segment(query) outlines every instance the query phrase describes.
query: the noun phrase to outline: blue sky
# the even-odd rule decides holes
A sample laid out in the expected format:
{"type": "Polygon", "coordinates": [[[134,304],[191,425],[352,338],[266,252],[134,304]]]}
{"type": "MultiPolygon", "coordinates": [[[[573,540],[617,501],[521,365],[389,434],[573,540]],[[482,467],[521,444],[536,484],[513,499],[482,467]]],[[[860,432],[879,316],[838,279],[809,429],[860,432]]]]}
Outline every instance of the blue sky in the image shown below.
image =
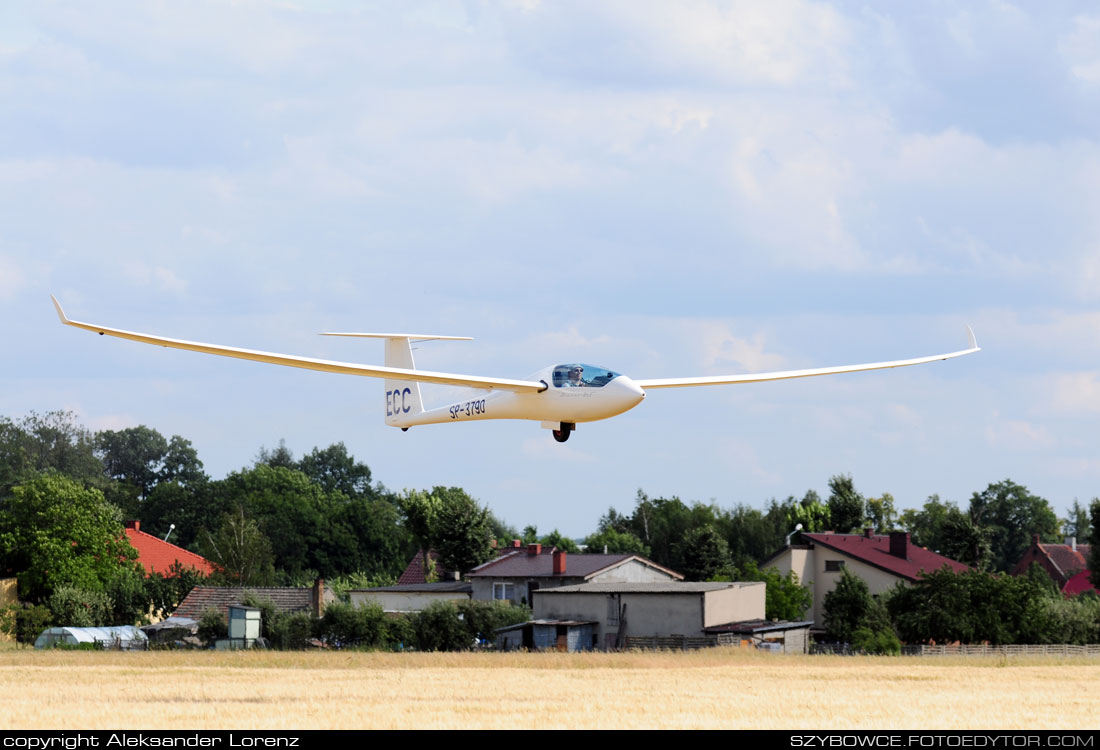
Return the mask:
{"type": "Polygon", "coordinates": [[[637,490],[727,505],[824,490],[830,475],[850,472],[865,495],[893,494],[902,507],[918,507],[931,492],[965,504],[971,493],[1007,476],[1049,499],[1058,511],[1100,494],[1100,211],[1100,13],[1089,3],[542,2],[491,3],[4,3],[0,17],[0,332],[7,344],[0,384],[0,415],[69,408],[94,430],[144,424],[192,439],[212,476],[224,476],[283,438],[296,454],[340,440],[390,488],[462,485],[510,523],[585,535],[610,505],[629,510],[637,490]],[[565,446],[532,423],[501,422],[396,430],[384,426],[382,383],[215,358],[96,337],[58,325],[47,296],[52,291],[75,319],[177,337],[350,361],[382,362],[378,343],[317,337],[322,330],[408,330],[476,337],[474,342],[427,343],[415,352],[421,368],[520,378],[548,363],[578,360],[649,378],[838,365],[963,349],[968,322],[985,351],[973,357],[904,370],[735,387],[657,391],[626,416],[582,426],[565,446]]]}

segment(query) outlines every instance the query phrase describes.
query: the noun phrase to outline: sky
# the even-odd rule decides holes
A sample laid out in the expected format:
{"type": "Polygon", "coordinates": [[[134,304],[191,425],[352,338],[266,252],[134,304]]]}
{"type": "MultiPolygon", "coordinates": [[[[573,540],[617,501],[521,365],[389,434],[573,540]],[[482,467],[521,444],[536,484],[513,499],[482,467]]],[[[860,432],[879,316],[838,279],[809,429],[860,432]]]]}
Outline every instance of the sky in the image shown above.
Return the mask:
{"type": "MultiPolygon", "coordinates": [[[[16,2],[0,8],[0,416],[70,408],[92,430],[144,425],[191,440],[212,477],[223,477],[283,440],[296,455],[340,441],[390,489],[461,485],[508,523],[584,536],[610,507],[629,512],[638,491],[731,507],[827,489],[830,476],[849,472],[864,495],[893,494],[900,508],[919,507],[931,493],[966,506],[972,493],[1008,477],[1049,500],[1059,514],[1100,494],[1100,13],[1092,3],[646,2],[223,2],[16,2]],[[872,362],[962,350],[971,324],[982,353],[907,369],[727,387],[659,390],[622,417],[581,425],[565,445],[532,422],[496,421],[398,430],[385,426],[382,382],[218,358],[102,337],[59,325],[48,297],[53,292],[73,319],[174,337],[315,357],[382,364],[379,341],[319,337],[321,330],[409,331],[474,337],[474,341],[421,343],[414,354],[421,368],[518,379],[555,362],[583,361],[641,378],[728,374],[872,362]]],[[[444,403],[455,392],[427,386],[428,405],[444,403]]]]}

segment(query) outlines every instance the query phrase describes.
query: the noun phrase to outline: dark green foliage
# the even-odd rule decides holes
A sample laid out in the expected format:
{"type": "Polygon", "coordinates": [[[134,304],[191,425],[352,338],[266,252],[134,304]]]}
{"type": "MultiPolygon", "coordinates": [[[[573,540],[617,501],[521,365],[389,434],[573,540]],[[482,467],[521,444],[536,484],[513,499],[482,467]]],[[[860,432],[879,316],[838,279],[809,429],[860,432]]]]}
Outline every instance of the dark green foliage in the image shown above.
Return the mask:
{"type": "Polygon", "coordinates": [[[360,498],[374,494],[370,486],[371,472],[367,465],[356,461],[348,452],[342,441],[323,449],[316,447],[299,461],[296,467],[313,482],[320,486],[325,493],[339,492],[349,498],[360,498]]]}
{"type": "Polygon", "coordinates": [[[902,640],[911,643],[990,643],[996,645],[1016,643],[1084,643],[1097,636],[1095,616],[1100,612],[1089,598],[1065,599],[1043,570],[1033,565],[1026,575],[1017,577],[980,571],[954,572],[947,568],[928,574],[914,586],[897,589],[886,604],[902,640]]]}
{"type": "Polygon", "coordinates": [[[137,555],[125,537],[118,509],[106,502],[100,490],[86,488],[61,474],[52,473],[38,476],[12,488],[11,495],[0,504],[0,568],[15,572],[19,582],[20,599],[42,603],[58,586],[67,585],[91,591],[102,591],[120,568],[130,565],[137,555]]]}
{"type": "Polygon", "coordinates": [[[828,481],[831,493],[828,502],[829,514],[833,530],[839,533],[848,533],[859,529],[864,519],[864,498],[855,490],[852,475],[835,475],[828,481]]]}
{"type": "Polygon", "coordinates": [[[493,646],[496,629],[528,621],[531,616],[530,608],[497,601],[490,602],[467,600],[458,603],[457,609],[461,616],[471,643],[476,640],[483,646],[493,646]]]}
{"type": "Polygon", "coordinates": [[[34,605],[27,603],[10,605],[0,609],[0,631],[15,639],[19,644],[33,644],[41,632],[54,625],[54,614],[47,605],[34,605]]]}
{"type": "Polygon", "coordinates": [[[1050,542],[1061,541],[1058,537],[1059,526],[1058,519],[1046,500],[1030,493],[1027,488],[1008,480],[989,485],[984,491],[972,495],[969,512],[970,517],[974,524],[989,530],[991,547],[990,566],[995,571],[1010,571],[1019,561],[1031,543],[1032,535],[1039,534],[1042,541],[1050,542]]]}
{"type": "Polygon", "coordinates": [[[159,617],[166,617],[172,614],[196,585],[206,585],[206,576],[192,568],[182,566],[177,560],[165,574],[153,573],[144,578],[147,598],[153,613],[159,617]]]}
{"type": "Polygon", "coordinates": [[[554,530],[540,539],[540,543],[545,547],[550,547],[570,553],[580,553],[580,548],[573,539],[563,536],[558,529],[554,530]]]}
{"type": "Polygon", "coordinates": [[[773,620],[802,621],[807,611],[813,605],[813,594],[811,589],[802,585],[793,570],[784,575],[774,566],[761,571],[755,563],[748,563],[740,569],[737,579],[744,581],[764,581],[766,585],[766,619],[773,620]]]}
{"type": "Polygon", "coordinates": [[[892,629],[886,628],[875,630],[866,626],[858,627],[853,633],[851,643],[853,648],[864,653],[873,654],[883,654],[896,655],[901,653],[901,643],[897,636],[892,629]]]}
{"type": "Polygon", "coordinates": [[[94,438],[90,432],[75,422],[75,415],[68,411],[53,411],[41,415],[33,412],[17,422],[0,416],[0,498],[8,494],[13,486],[28,481],[38,474],[51,471],[61,473],[78,482],[102,488],[107,484],[103,465],[94,452],[94,438]]]}
{"type": "Polygon", "coordinates": [[[216,640],[228,638],[228,626],[225,616],[218,610],[214,608],[208,608],[201,613],[197,630],[197,636],[207,648],[213,647],[216,640]]]}
{"type": "Polygon", "coordinates": [[[141,567],[135,563],[132,567],[120,569],[116,575],[107,582],[105,592],[111,603],[109,625],[133,625],[148,623],[151,602],[150,589],[141,567]]]}
{"type": "Polygon", "coordinates": [[[258,586],[271,585],[274,578],[273,556],[270,543],[253,520],[246,516],[243,508],[239,508],[237,512],[224,516],[219,527],[213,532],[205,532],[200,539],[201,554],[220,568],[212,577],[219,584],[235,586],[258,586]]]}
{"type": "Polygon", "coordinates": [[[53,622],[60,626],[79,627],[98,627],[112,625],[112,600],[103,592],[89,591],[66,585],[62,585],[55,588],[47,603],[52,615],[53,622]]]}
{"type": "Polygon", "coordinates": [[[1100,591],[1100,498],[1095,498],[1090,502],[1089,511],[1091,521],[1090,530],[1091,550],[1089,560],[1090,581],[1096,589],[1100,591]]]}
{"type": "Polygon", "coordinates": [[[274,618],[267,637],[272,647],[281,650],[302,650],[309,647],[316,621],[306,612],[293,612],[280,615],[274,618]]]}
{"type": "Polygon", "coordinates": [[[584,542],[587,553],[603,553],[605,548],[608,554],[635,554],[645,557],[650,557],[650,550],[641,540],[628,531],[618,531],[613,528],[608,528],[587,537],[584,542]]]}
{"type": "Polygon", "coordinates": [[[706,581],[721,577],[729,578],[733,571],[732,561],[727,543],[710,524],[690,529],[685,535],[679,547],[678,553],[682,563],[681,571],[689,581],[706,581]]]}
{"type": "Polygon", "coordinates": [[[1075,499],[1070,508],[1067,518],[1063,520],[1063,529],[1065,536],[1075,537],[1078,544],[1089,544],[1090,536],[1090,526],[1089,507],[1075,499]]]}
{"type": "Polygon", "coordinates": [[[825,626],[827,638],[838,642],[853,643],[857,631],[864,629],[869,630],[875,640],[889,640],[888,633],[896,638],[886,610],[883,605],[872,597],[865,582],[845,568],[834,589],[826,594],[823,601],[825,626]]]}
{"type": "Polygon", "coordinates": [[[440,564],[447,569],[464,573],[491,558],[492,554],[492,530],[489,523],[489,513],[464,491],[455,487],[448,488],[436,486],[431,493],[438,501],[437,511],[432,523],[433,547],[439,555],[440,564]]]}
{"type": "Polygon", "coordinates": [[[385,615],[380,605],[373,603],[357,606],[341,603],[334,603],[327,606],[316,631],[319,637],[331,646],[341,648],[365,648],[374,649],[387,647],[388,632],[385,615]]]}
{"type": "Polygon", "coordinates": [[[417,649],[425,651],[464,651],[493,644],[494,631],[498,628],[530,620],[530,609],[499,602],[464,601],[457,604],[453,602],[436,602],[420,612],[409,617],[417,649]]]}
{"type": "Polygon", "coordinates": [[[469,650],[473,645],[474,641],[459,614],[457,607],[452,602],[435,602],[414,616],[412,622],[415,635],[417,648],[422,651],[460,651],[469,650]]]}

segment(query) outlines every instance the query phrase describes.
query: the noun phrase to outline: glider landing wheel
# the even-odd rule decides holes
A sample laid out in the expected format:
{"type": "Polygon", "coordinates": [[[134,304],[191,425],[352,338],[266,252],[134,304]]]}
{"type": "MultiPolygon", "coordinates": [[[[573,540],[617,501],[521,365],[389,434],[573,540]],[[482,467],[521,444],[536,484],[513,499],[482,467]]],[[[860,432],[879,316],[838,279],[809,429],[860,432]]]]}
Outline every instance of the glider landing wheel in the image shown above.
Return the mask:
{"type": "Polygon", "coordinates": [[[562,443],[566,442],[574,428],[573,423],[566,423],[562,422],[560,428],[552,430],[553,437],[557,442],[562,443]]]}

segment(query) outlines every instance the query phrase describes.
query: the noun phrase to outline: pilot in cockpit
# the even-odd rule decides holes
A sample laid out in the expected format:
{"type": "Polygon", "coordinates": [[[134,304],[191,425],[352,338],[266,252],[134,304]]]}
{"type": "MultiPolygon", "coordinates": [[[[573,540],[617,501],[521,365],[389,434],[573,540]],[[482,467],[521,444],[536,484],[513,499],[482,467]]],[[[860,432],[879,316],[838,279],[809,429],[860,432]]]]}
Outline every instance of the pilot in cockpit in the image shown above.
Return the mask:
{"type": "Polygon", "coordinates": [[[567,381],[564,383],[564,387],[584,387],[588,385],[582,378],[584,368],[579,365],[575,365],[569,369],[567,381]]]}

